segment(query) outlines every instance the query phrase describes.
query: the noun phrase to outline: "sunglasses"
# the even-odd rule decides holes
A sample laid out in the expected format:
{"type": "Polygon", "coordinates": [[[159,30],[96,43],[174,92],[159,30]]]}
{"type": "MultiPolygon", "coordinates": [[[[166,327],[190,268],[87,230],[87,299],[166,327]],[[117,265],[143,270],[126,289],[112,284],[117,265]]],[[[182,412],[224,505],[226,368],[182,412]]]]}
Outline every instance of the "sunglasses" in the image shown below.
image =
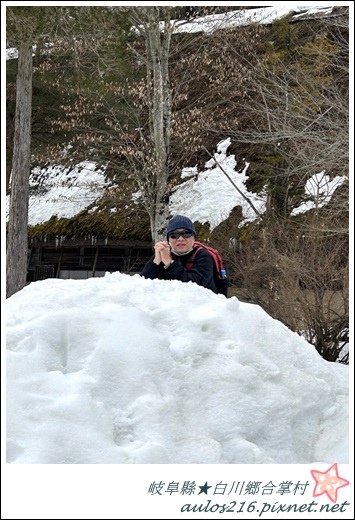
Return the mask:
{"type": "Polygon", "coordinates": [[[176,239],[180,238],[178,237],[187,238],[185,239],[192,237],[193,235],[193,233],[189,231],[182,231],[184,232],[180,232],[170,233],[169,238],[176,239]]]}

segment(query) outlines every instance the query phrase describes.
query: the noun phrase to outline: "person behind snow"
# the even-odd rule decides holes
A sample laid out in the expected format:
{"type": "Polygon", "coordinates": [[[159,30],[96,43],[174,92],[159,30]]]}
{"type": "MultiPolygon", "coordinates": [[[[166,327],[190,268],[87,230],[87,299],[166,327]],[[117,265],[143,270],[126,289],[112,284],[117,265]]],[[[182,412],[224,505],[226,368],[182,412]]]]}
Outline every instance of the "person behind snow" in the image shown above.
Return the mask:
{"type": "Polygon", "coordinates": [[[209,252],[202,249],[197,253],[193,259],[192,265],[187,269],[187,265],[194,252],[194,244],[197,237],[195,227],[190,219],[181,215],[176,215],[169,221],[166,232],[167,241],[157,242],[154,247],[154,254],[151,259],[147,262],[140,274],[145,278],[152,279],[177,280],[184,282],[192,281],[217,293],[217,289],[214,282],[213,267],[213,260],[209,252]]]}

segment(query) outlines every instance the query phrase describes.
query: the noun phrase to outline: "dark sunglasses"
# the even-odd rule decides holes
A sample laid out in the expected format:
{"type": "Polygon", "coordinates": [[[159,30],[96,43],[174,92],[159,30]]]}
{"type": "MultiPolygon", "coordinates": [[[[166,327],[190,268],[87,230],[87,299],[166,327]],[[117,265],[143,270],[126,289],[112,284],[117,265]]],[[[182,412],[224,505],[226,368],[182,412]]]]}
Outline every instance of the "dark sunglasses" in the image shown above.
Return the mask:
{"type": "Polygon", "coordinates": [[[193,235],[193,233],[189,231],[183,231],[185,232],[180,232],[170,233],[169,238],[176,239],[180,238],[178,237],[187,238],[185,239],[192,237],[193,235]]]}

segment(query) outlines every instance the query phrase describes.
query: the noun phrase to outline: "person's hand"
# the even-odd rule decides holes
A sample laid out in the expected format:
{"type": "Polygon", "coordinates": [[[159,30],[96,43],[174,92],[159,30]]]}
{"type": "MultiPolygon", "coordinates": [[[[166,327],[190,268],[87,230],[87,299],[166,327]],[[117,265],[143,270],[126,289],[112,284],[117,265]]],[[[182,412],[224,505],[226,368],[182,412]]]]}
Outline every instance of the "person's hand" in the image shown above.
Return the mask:
{"type": "Polygon", "coordinates": [[[155,256],[153,262],[158,265],[162,262],[166,265],[170,264],[170,263],[172,259],[169,243],[166,241],[160,241],[155,244],[154,248],[155,252],[155,256]]]}

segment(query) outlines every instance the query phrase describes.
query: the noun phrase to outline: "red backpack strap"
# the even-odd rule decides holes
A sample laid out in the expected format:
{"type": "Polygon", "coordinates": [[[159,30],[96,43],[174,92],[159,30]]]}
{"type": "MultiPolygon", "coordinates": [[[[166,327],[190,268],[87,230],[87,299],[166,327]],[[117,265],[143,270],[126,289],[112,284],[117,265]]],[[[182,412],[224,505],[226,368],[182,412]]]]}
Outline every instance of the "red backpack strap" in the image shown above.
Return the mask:
{"type": "Polygon", "coordinates": [[[197,242],[194,243],[198,245],[200,249],[203,248],[207,250],[213,258],[215,266],[216,266],[217,272],[220,272],[223,268],[224,270],[224,266],[222,258],[220,254],[216,249],[211,246],[195,241],[197,242]]]}
{"type": "Polygon", "coordinates": [[[225,269],[223,261],[221,256],[219,252],[216,250],[212,248],[210,248],[209,251],[213,258],[215,263],[218,274],[220,276],[221,271],[225,269]]]}
{"type": "Polygon", "coordinates": [[[194,244],[194,251],[192,255],[186,264],[186,268],[189,272],[191,270],[193,263],[198,252],[199,251],[202,249],[206,249],[205,246],[201,242],[195,241],[194,244]]]}

